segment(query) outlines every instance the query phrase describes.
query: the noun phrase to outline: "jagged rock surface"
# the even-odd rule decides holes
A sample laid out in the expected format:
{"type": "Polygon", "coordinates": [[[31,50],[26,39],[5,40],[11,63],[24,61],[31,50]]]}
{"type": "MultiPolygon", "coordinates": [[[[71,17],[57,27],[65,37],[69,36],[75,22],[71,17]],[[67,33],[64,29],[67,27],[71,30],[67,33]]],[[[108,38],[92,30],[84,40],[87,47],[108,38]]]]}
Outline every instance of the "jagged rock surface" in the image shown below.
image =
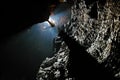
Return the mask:
{"type": "Polygon", "coordinates": [[[68,71],[66,67],[68,63],[69,54],[69,50],[67,46],[64,42],[61,43],[61,47],[57,54],[56,54],[51,58],[46,58],[45,62],[44,60],[40,67],[40,69],[37,75],[37,80],[65,80],[63,79],[67,78],[68,74],[68,71]]]}
{"type": "MultiPolygon", "coordinates": [[[[86,5],[84,0],[80,0],[80,2],[79,3],[75,3],[71,8],[71,17],[70,21],[66,24],[64,26],[64,30],[68,35],[72,37],[77,41],[79,42],[79,44],[85,47],[86,47],[86,51],[97,60],[99,64],[104,64],[104,67],[113,73],[114,77],[120,79],[120,50],[119,52],[120,46],[120,1],[118,0],[106,0],[105,4],[104,5],[97,1],[90,5],[86,5]],[[94,12],[96,16],[89,15],[94,12]],[[95,8],[94,9],[94,10],[91,9],[95,8]],[[98,13],[95,13],[96,12],[98,13]]],[[[69,51],[69,50],[67,46],[63,41],[61,44],[61,47],[57,54],[56,54],[51,58],[46,58],[46,59],[41,65],[37,76],[37,80],[73,80],[75,79],[71,78],[68,77],[69,71],[66,66],[68,65],[69,51]],[[61,72],[62,71],[64,72],[61,72]]]]}

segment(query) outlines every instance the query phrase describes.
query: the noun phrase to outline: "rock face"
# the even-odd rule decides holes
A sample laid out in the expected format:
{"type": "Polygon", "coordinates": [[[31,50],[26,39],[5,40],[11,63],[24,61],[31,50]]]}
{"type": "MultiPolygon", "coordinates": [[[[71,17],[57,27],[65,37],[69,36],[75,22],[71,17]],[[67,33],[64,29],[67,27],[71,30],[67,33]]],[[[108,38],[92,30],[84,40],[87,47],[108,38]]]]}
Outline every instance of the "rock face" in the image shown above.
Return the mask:
{"type": "Polygon", "coordinates": [[[66,76],[67,78],[68,74],[68,69],[66,68],[68,63],[69,54],[69,50],[67,46],[63,41],[61,44],[61,46],[58,52],[57,51],[57,55],[56,53],[52,58],[46,58],[45,62],[44,60],[40,67],[40,69],[37,75],[37,80],[55,80],[59,79],[60,80],[64,80],[66,76]]]}
{"type": "MultiPolygon", "coordinates": [[[[112,73],[112,74],[115,78],[119,80],[120,78],[120,36],[120,1],[118,0],[104,0],[104,2],[101,0],[96,1],[88,5],[87,4],[86,5],[87,1],[81,0],[76,0],[76,2],[71,7],[71,18],[69,22],[64,25],[64,32],[72,38],[74,38],[76,42],[77,42],[84,47],[85,47],[86,51],[91,55],[91,57],[95,58],[98,63],[98,64],[102,65],[105,69],[112,73]]],[[[70,50],[64,41],[62,43],[61,41],[61,46],[58,52],[51,58],[46,58],[46,59],[41,65],[39,71],[37,75],[37,80],[78,80],[74,77],[70,77],[69,74],[69,70],[67,67],[69,64],[69,54],[70,50]]]]}

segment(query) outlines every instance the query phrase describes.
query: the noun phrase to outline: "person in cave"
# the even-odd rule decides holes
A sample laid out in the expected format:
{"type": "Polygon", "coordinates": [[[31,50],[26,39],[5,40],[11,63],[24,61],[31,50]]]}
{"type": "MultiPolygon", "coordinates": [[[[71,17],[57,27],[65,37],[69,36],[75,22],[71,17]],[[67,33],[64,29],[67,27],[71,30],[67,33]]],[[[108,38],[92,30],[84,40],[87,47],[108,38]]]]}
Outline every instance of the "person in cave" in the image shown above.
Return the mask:
{"type": "Polygon", "coordinates": [[[115,80],[112,74],[113,73],[108,72],[102,65],[97,62],[98,61],[94,59],[96,58],[93,58],[90,54],[86,52],[86,48],[82,46],[76,41],[71,37],[68,36],[66,32],[63,31],[65,30],[61,30],[58,35],[59,36],[61,37],[64,42],[65,40],[65,42],[70,50],[68,64],[67,68],[68,68],[69,73],[69,77],[74,77],[75,79],[76,80],[88,80],[86,79],[95,80],[99,80],[97,79],[104,80],[102,79],[111,80],[115,80]]]}

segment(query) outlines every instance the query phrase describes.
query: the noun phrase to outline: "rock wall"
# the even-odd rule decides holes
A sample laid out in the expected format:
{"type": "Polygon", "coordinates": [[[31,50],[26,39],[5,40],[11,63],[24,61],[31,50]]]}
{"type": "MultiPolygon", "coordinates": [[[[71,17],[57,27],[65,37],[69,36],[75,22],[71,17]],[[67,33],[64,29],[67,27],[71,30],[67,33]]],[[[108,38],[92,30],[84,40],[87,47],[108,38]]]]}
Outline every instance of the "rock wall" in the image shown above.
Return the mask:
{"type": "MultiPolygon", "coordinates": [[[[85,4],[87,3],[83,0],[76,0],[76,2],[71,7],[71,18],[69,22],[64,25],[64,30],[69,36],[73,38],[81,45],[85,47],[87,52],[98,61],[99,64],[104,65],[105,69],[113,73],[114,77],[119,80],[120,78],[120,50],[119,52],[120,46],[120,1],[118,0],[104,0],[104,3],[99,0],[92,3],[88,5],[85,4]]],[[[69,50],[67,46],[64,42],[63,43],[62,41],[60,50],[51,58],[46,58],[46,60],[41,64],[40,69],[37,76],[37,80],[76,80],[76,79],[68,77],[69,71],[66,66],[68,65],[69,55],[69,50]]]]}
{"type": "Polygon", "coordinates": [[[61,80],[65,80],[66,77],[67,79],[68,73],[68,69],[66,68],[68,63],[69,54],[69,50],[67,46],[63,41],[61,44],[61,47],[57,53],[51,58],[46,58],[45,62],[44,60],[43,63],[41,65],[37,75],[37,80],[59,80],[57,79],[61,80]]]}

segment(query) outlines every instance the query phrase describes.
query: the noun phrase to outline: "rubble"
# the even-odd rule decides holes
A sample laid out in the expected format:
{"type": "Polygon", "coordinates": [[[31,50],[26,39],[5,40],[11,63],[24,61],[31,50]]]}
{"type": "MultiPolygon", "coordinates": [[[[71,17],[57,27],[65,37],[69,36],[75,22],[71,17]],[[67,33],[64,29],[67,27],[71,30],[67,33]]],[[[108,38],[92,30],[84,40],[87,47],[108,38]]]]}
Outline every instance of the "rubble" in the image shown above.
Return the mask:
{"type": "MultiPolygon", "coordinates": [[[[99,64],[103,64],[106,69],[113,73],[114,77],[120,79],[120,38],[120,10],[119,5],[120,7],[120,1],[118,0],[106,0],[106,2],[104,5],[100,3],[100,1],[99,0],[95,2],[88,6],[85,2],[84,0],[80,0],[80,2],[79,3],[75,3],[72,7],[71,5],[71,18],[69,22],[64,25],[64,30],[67,34],[75,39],[81,45],[85,47],[86,47],[86,51],[93,57],[97,60],[99,64]],[[90,13],[94,13],[95,12],[91,12],[93,7],[96,7],[97,17],[91,17],[90,13]],[[94,6],[95,5],[97,6],[94,6]]],[[[69,51],[68,47],[67,46],[64,42],[61,42],[61,46],[58,52],[51,58],[46,58],[46,59],[41,65],[39,71],[37,75],[37,80],[70,80],[75,80],[74,78],[70,78],[68,77],[69,71],[66,66],[68,65],[69,51]],[[64,72],[64,75],[62,71],[62,75],[60,69],[62,68],[64,72]],[[61,75],[62,77],[62,79],[61,79],[61,75]],[[51,77],[48,77],[49,76],[51,77]]]]}

